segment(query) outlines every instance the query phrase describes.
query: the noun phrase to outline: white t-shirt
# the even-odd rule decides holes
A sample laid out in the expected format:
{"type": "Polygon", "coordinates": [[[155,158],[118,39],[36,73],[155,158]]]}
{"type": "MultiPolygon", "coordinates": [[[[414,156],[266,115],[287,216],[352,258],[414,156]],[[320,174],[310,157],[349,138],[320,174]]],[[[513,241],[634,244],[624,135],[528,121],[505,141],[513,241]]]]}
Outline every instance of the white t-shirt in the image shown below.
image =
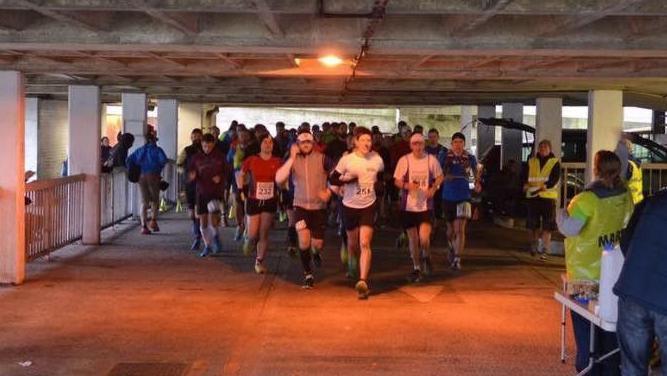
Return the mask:
{"type": "Polygon", "coordinates": [[[394,174],[394,178],[403,181],[406,174],[409,174],[408,178],[408,182],[413,182],[419,184],[420,189],[412,192],[408,194],[405,203],[405,210],[411,212],[421,212],[429,210],[428,203],[427,192],[429,188],[429,178],[436,179],[442,175],[442,170],[436,158],[426,153],[422,158],[418,159],[411,153],[400,158],[396,166],[394,174]]]}
{"type": "Polygon", "coordinates": [[[343,176],[355,177],[358,179],[344,185],[343,204],[348,207],[360,209],[368,207],[376,201],[376,195],[374,185],[376,182],[378,173],[383,171],[384,167],[382,159],[376,152],[370,152],[364,157],[360,157],[354,152],[342,156],[335,169],[339,173],[343,176]]]}

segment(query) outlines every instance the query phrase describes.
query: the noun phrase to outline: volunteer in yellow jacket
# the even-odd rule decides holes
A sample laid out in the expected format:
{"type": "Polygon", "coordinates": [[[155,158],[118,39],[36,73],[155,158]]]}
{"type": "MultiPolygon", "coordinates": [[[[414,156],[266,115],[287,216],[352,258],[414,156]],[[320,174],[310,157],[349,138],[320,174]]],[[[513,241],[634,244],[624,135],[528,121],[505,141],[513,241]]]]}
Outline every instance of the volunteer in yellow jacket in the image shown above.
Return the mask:
{"type": "MultiPolygon", "coordinates": [[[[619,244],[621,232],[628,222],[634,207],[631,195],[621,178],[621,162],[617,155],[610,151],[603,150],[596,153],[594,161],[594,173],[595,179],[584,191],[573,198],[566,211],[557,217],[559,231],[566,236],[565,243],[566,268],[568,280],[599,280],[603,244],[619,244]]],[[[587,367],[588,362],[590,322],[572,311],[572,319],[577,349],[576,368],[580,371],[587,367]]],[[[616,347],[615,333],[600,331],[601,351],[610,350],[616,347]]],[[[602,363],[602,374],[616,374],[604,372],[608,369],[618,369],[618,356],[602,363]]]]}
{"type": "Polygon", "coordinates": [[[539,252],[541,261],[546,261],[547,255],[551,249],[551,232],[556,230],[555,217],[555,211],[558,198],[558,192],[560,176],[560,166],[559,161],[552,152],[552,147],[550,141],[545,139],[539,142],[536,155],[528,160],[528,175],[523,187],[527,198],[527,215],[526,226],[532,233],[531,256],[539,252]],[[540,239],[543,244],[539,245],[540,239]]]}
{"type": "Polygon", "coordinates": [[[628,165],[627,182],[628,188],[632,196],[633,201],[635,205],[639,204],[644,199],[643,194],[643,176],[640,164],[632,159],[628,159],[628,165]]]}

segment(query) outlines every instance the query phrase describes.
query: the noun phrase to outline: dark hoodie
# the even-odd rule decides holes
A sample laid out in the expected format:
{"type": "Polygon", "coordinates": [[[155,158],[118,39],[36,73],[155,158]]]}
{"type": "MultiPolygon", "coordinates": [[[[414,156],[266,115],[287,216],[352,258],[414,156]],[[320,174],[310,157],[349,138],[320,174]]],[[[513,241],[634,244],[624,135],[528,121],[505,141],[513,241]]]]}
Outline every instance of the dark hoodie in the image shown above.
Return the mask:
{"type": "Polygon", "coordinates": [[[125,133],[121,135],[121,138],[117,145],[111,150],[111,157],[113,161],[112,167],[125,167],[126,159],[127,159],[129,150],[132,146],[135,138],[131,133],[125,133]]]}

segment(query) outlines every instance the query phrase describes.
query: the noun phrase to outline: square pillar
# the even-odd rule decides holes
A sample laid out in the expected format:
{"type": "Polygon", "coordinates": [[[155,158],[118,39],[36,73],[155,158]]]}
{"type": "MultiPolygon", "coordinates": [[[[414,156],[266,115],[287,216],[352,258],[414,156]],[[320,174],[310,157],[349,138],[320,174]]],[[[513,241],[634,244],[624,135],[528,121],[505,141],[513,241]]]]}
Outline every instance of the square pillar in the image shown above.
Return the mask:
{"type": "Polygon", "coordinates": [[[24,83],[22,73],[15,71],[0,71],[0,111],[2,115],[0,119],[0,129],[4,137],[0,137],[0,168],[3,172],[0,177],[0,226],[2,233],[0,240],[0,284],[19,284],[23,282],[25,277],[25,203],[24,162],[25,112],[24,83]]]}
{"type": "Polygon", "coordinates": [[[26,98],[25,101],[25,170],[37,172],[38,168],[38,136],[39,114],[39,98],[26,98]]]}
{"type": "Polygon", "coordinates": [[[465,135],[466,139],[466,148],[477,157],[477,142],[476,125],[473,120],[477,110],[476,106],[461,106],[460,126],[461,132],[465,135]]]}
{"type": "MultiPolygon", "coordinates": [[[[502,167],[511,159],[521,163],[522,155],[522,148],[523,144],[522,131],[513,129],[502,128],[502,146],[501,153],[502,167]]],[[[511,120],[522,123],[523,121],[523,103],[504,103],[502,106],[502,117],[505,119],[511,120]]]]}
{"type": "Polygon", "coordinates": [[[130,153],[145,144],[145,135],[148,129],[147,118],[147,95],[144,93],[122,93],[122,111],[123,133],[132,133],[135,139],[133,146],[130,150],[130,153]]]}
{"type": "MultiPolygon", "coordinates": [[[[122,109],[123,133],[130,133],[134,135],[135,139],[133,146],[128,152],[128,156],[135,150],[145,144],[145,134],[148,130],[147,117],[147,95],[144,93],[122,93],[122,109]]],[[[138,184],[131,184],[131,205],[133,214],[135,219],[139,217],[140,203],[140,196],[138,184]]]]}
{"type": "Polygon", "coordinates": [[[174,99],[159,99],[157,102],[157,127],[159,144],[169,159],[176,160],[178,153],[177,145],[178,137],[178,101],[174,99]]]}
{"type": "Polygon", "coordinates": [[[600,150],[607,150],[614,151],[620,138],[623,127],[623,93],[619,90],[590,90],[588,96],[588,122],[587,135],[586,158],[586,183],[592,182],[593,176],[593,162],[596,152],[600,150]]]}
{"type": "Polygon", "coordinates": [[[68,152],[69,158],[69,175],[85,174],[83,202],[83,228],[82,243],[89,245],[100,244],[101,216],[100,183],[100,171],[101,167],[100,154],[101,123],[100,116],[101,108],[99,87],[88,85],[71,85],[69,89],[68,115],[69,123],[69,148],[68,152]]]}
{"type": "MultiPolygon", "coordinates": [[[[489,150],[495,145],[495,127],[488,126],[484,125],[478,125],[477,130],[477,153],[476,157],[480,158],[489,150]]],[[[477,111],[477,118],[494,118],[496,115],[495,106],[490,105],[490,106],[484,105],[486,106],[478,106],[477,111]]]]}
{"type": "Polygon", "coordinates": [[[550,141],[552,145],[552,152],[557,158],[561,158],[562,136],[562,98],[536,98],[536,122],[535,145],[534,152],[537,153],[537,146],[540,141],[545,139],[550,141]]]}

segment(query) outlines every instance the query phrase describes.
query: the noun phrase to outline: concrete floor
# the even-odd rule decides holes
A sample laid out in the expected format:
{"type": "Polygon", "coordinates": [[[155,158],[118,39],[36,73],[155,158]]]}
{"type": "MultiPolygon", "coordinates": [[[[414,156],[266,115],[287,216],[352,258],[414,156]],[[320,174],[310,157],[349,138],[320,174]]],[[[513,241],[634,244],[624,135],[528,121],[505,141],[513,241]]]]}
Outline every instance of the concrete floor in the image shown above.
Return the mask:
{"type": "MultiPolygon", "coordinates": [[[[324,268],[318,272],[316,289],[302,291],[300,265],[283,251],[284,228],[274,231],[275,248],[268,263],[270,273],[264,276],[254,275],[251,258],[243,257],[231,240],[224,242],[228,252],[219,257],[201,259],[189,251],[188,224],[182,215],[171,214],[161,222],[162,233],[150,236],[140,236],[136,227],[123,225],[115,232],[107,231],[107,245],[96,247],[71,246],[54,254],[49,262],[42,260],[29,264],[27,282],[22,286],[0,288],[0,375],[340,375],[394,374],[399,375],[572,375],[573,365],[559,362],[559,334],[560,306],[551,298],[563,269],[561,258],[543,265],[520,251],[526,236],[520,232],[477,225],[470,230],[471,246],[463,261],[464,271],[456,274],[445,269],[442,247],[436,247],[436,272],[429,284],[409,285],[404,280],[411,267],[405,252],[394,249],[395,230],[379,230],[376,236],[370,300],[358,301],[351,282],[345,279],[338,256],[338,242],[332,237],[326,250],[324,268]],[[19,365],[30,360],[31,366],[19,365]]],[[[225,238],[231,239],[232,229],[227,229],[225,238]]]]}

